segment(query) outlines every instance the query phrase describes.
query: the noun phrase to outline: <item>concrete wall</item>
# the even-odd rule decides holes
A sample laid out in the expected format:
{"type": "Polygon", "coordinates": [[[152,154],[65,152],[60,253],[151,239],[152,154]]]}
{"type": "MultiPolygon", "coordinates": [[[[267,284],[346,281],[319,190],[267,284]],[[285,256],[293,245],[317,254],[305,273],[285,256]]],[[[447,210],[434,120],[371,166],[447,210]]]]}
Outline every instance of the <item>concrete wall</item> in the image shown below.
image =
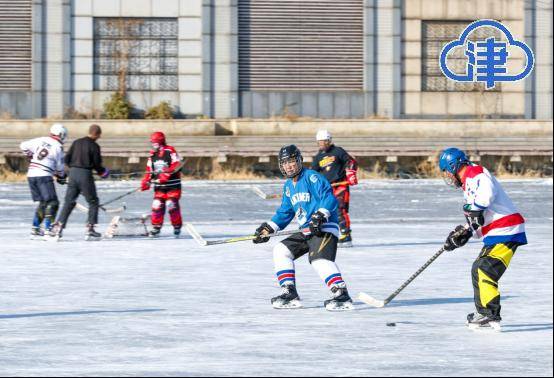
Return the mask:
{"type": "MultiPolygon", "coordinates": [[[[468,137],[472,138],[489,137],[553,137],[553,121],[500,120],[460,120],[454,121],[432,120],[322,120],[293,122],[281,120],[254,119],[250,120],[238,119],[224,120],[173,120],[147,121],[143,120],[121,121],[102,120],[70,121],[61,121],[68,128],[71,139],[86,135],[89,126],[93,123],[101,125],[104,137],[124,137],[149,136],[152,132],[161,130],[172,136],[207,136],[222,135],[245,136],[301,136],[314,137],[318,130],[327,129],[336,137],[356,137],[449,138],[468,137]]],[[[35,120],[30,121],[14,120],[0,120],[0,138],[27,138],[47,135],[53,121],[35,120]]]]}

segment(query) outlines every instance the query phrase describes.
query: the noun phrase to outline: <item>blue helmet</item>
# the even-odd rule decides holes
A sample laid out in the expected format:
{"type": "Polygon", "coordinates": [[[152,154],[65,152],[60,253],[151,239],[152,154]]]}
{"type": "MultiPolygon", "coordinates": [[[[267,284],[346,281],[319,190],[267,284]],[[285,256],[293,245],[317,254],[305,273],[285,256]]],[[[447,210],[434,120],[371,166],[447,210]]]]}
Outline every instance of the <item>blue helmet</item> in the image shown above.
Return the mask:
{"type": "Polygon", "coordinates": [[[456,148],[451,147],[444,150],[441,154],[439,160],[439,166],[441,171],[447,171],[455,176],[460,169],[463,165],[471,164],[469,160],[464,152],[456,148]]]}

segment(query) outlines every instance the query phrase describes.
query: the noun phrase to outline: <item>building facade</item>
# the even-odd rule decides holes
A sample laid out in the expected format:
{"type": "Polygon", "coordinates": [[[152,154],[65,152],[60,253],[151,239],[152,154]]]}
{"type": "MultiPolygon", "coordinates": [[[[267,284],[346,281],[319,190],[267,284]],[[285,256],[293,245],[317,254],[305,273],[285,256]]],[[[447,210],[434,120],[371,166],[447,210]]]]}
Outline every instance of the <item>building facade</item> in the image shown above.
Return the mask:
{"type": "MultiPolygon", "coordinates": [[[[327,118],[507,118],[552,119],[552,0],[172,0],[0,0],[0,113],[20,118],[58,117],[75,111],[94,115],[112,93],[123,88],[136,108],[144,109],[168,100],[183,117],[203,116],[218,118],[292,116],[327,118]],[[439,70],[438,55],[443,45],[456,38],[471,21],[485,18],[499,20],[509,28],[517,39],[525,41],[534,50],[536,63],[532,75],[523,81],[498,85],[494,90],[485,91],[483,84],[459,84],[447,80],[439,70]]],[[[473,37],[480,39],[491,36],[500,37],[491,29],[473,37]]],[[[514,65],[521,65],[524,59],[515,53],[514,65]]],[[[451,61],[461,64],[462,56],[451,61]]]]}

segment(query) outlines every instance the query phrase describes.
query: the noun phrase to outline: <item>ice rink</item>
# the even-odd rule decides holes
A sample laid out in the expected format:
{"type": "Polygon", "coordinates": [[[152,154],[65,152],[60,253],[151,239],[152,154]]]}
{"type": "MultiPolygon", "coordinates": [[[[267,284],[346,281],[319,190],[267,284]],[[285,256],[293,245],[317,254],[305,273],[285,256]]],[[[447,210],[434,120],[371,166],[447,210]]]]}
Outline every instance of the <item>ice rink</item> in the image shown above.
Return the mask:
{"type": "MultiPolygon", "coordinates": [[[[306,308],[299,310],[273,310],[268,300],[280,292],[274,278],[271,250],[276,241],[256,246],[249,242],[201,248],[186,233],[179,241],[170,237],[171,227],[164,228],[162,239],[83,241],[85,216],[75,209],[63,241],[56,243],[28,240],[34,207],[26,184],[0,184],[0,375],[30,376],[117,375],[135,376],[170,375],[340,376],[397,375],[422,376],[553,376],[553,189],[551,180],[504,181],[504,186],[526,218],[530,244],[519,249],[501,283],[503,298],[503,333],[475,332],[465,328],[465,315],[474,310],[470,268],[482,245],[476,241],[455,252],[445,253],[387,307],[374,310],[356,300],[356,311],[331,314],[322,307],[329,294],[304,257],[296,264],[298,289],[306,308]],[[397,327],[387,327],[386,322],[395,322],[397,327]]],[[[354,249],[339,250],[338,261],[353,297],[362,291],[381,299],[390,294],[440,248],[450,229],[465,221],[461,212],[462,193],[446,187],[442,181],[411,180],[403,181],[365,181],[353,189],[352,206],[354,249]]],[[[280,202],[262,200],[251,191],[252,183],[217,183],[184,181],[182,205],[185,222],[192,222],[206,238],[222,238],[250,234],[271,215],[280,202]]],[[[139,182],[104,182],[99,185],[99,194],[103,202],[137,186],[139,182]]],[[[152,193],[139,193],[126,199],[127,215],[148,212],[152,193]]],[[[256,183],[266,192],[280,193],[280,180],[256,183]]],[[[104,231],[111,217],[101,213],[100,230],[104,231]]]]}

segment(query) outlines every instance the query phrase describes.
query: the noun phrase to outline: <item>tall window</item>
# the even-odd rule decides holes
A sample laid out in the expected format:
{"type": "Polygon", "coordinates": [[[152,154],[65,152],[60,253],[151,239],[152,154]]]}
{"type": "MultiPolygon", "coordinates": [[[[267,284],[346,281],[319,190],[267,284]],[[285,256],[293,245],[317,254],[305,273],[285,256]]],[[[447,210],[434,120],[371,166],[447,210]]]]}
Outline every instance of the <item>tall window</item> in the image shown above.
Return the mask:
{"type": "Polygon", "coordinates": [[[135,91],[173,91],[178,90],[178,24],[176,18],[94,18],[94,89],[106,91],[124,90],[135,91]]]}
{"type": "MultiPolygon", "coordinates": [[[[451,80],[444,76],[440,69],[439,61],[442,48],[448,43],[459,38],[460,35],[463,31],[472,21],[423,21],[422,28],[422,91],[479,91],[484,89],[484,83],[459,83],[451,80]]],[[[448,63],[449,67],[458,73],[464,73],[467,62],[467,56],[464,55],[464,49],[454,49],[449,56],[448,63]]],[[[502,33],[495,29],[486,27],[477,29],[469,35],[469,39],[473,41],[486,39],[494,36],[499,41],[502,37],[502,33]]],[[[501,87],[498,83],[494,90],[498,91],[501,87]]]]}

